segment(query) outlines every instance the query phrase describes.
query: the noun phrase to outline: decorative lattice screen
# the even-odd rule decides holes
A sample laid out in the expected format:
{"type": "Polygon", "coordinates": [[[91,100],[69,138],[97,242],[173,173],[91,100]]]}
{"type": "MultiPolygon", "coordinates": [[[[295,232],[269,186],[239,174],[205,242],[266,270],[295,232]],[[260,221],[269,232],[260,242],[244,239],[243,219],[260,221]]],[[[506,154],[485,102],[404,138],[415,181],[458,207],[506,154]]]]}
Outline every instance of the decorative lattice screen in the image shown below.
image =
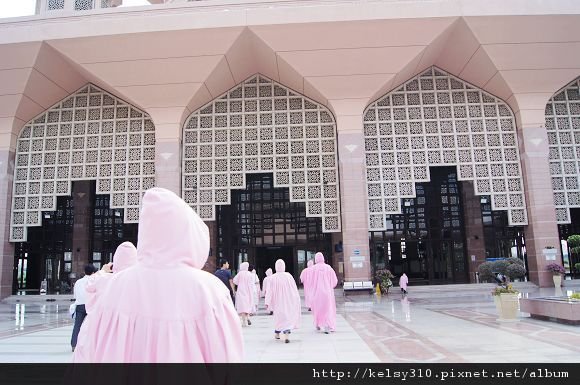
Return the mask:
{"type": "Polygon", "coordinates": [[[64,6],[65,0],[48,0],[48,10],[57,10],[64,9],[64,6]]]}
{"type": "Polygon", "coordinates": [[[252,77],[191,115],[184,126],[183,169],[183,197],[204,220],[215,220],[215,205],[229,205],[231,189],[245,189],[245,174],[266,172],[273,173],[275,187],[289,187],[291,202],[306,202],[306,216],[323,218],[323,232],[340,232],[340,213],[336,142],[336,125],[331,113],[324,107],[261,75],[252,77]]]}
{"type": "Polygon", "coordinates": [[[554,201],[556,208],[556,215],[558,223],[570,223],[570,208],[580,207],[580,187],[579,183],[580,167],[580,77],[552,97],[546,106],[546,128],[548,132],[550,168],[552,179],[552,186],[554,194],[554,201]]]}
{"type": "Polygon", "coordinates": [[[386,215],[401,213],[401,198],[415,198],[415,183],[430,181],[429,166],[457,165],[459,180],[474,180],[476,195],[490,195],[493,210],[507,210],[510,225],[527,225],[527,218],[515,123],[511,110],[504,102],[438,69],[433,67],[370,105],[364,115],[364,124],[367,192],[370,230],[385,230],[386,215]]]}
{"type": "Polygon", "coordinates": [[[20,134],[17,145],[11,223],[11,241],[26,241],[26,227],[41,225],[41,211],[55,211],[57,195],[71,195],[71,182],[75,180],[97,180],[97,194],[111,194],[111,208],[123,208],[125,222],[137,222],[141,197],[145,190],[155,185],[155,137],[154,126],[148,115],[117,98],[92,85],[87,85],[25,125],[20,134]]]}

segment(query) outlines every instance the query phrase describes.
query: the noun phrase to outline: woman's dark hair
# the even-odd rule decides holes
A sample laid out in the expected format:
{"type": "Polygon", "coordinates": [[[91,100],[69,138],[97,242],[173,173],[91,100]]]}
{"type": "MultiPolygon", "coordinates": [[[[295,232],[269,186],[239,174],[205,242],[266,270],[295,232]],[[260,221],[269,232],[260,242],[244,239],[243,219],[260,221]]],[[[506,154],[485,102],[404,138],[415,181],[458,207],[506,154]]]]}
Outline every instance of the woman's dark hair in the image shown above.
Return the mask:
{"type": "Polygon", "coordinates": [[[254,265],[250,264],[248,268],[248,271],[250,271],[254,270],[254,265]]]}
{"type": "Polygon", "coordinates": [[[92,264],[86,264],[84,268],[85,275],[91,275],[97,271],[96,267],[92,264]]]}
{"type": "Polygon", "coordinates": [[[222,267],[227,263],[229,263],[229,261],[225,259],[220,259],[219,264],[220,267],[222,267]]]}

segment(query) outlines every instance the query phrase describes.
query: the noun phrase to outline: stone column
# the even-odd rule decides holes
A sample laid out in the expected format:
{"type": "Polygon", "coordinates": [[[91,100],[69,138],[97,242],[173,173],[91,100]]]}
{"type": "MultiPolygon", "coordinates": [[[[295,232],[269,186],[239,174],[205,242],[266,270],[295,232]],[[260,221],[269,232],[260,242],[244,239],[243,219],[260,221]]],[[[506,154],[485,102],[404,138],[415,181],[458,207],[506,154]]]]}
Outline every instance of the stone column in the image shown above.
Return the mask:
{"type": "Polygon", "coordinates": [[[519,143],[522,166],[528,217],[528,225],[524,230],[525,242],[530,280],[541,287],[548,287],[553,286],[552,274],[545,269],[546,264],[553,262],[561,264],[561,259],[558,232],[549,164],[549,149],[547,132],[545,128],[545,105],[549,97],[541,95],[533,98],[521,96],[517,97],[521,110],[516,113],[519,143]],[[554,247],[557,251],[556,261],[547,261],[541,251],[548,246],[554,247]]]}
{"type": "Polygon", "coordinates": [[[335,248],[339,243],[343,241],[343,235],[340,233],[332,233],[331,237],[332,251],[332,256],[333,266],[332,266],[336,273],[340,282],[344,281],[344,252],[337,252],[335,248]],[[342,265],[342,271],[340,270],[342,265]]]}
{"type": "Polygon", "coordinates": [[[151,117],[155,125],[156,147],[156,158],[155,162],[156,172],[156,186],[168,189],[181,196],[181,154],[182,148],[181,144],[182,126],[182,119],[184,112],[184,108],[152,108],[147,110],[151,117]]]}
{"type": "Polygon", "coordinates": [[[94,193],[91,181],[74,181],[72,187],[72,191],[74,211],[72,243],[72,250],[73,254],[72,263],[72,272],[76,274],[76,279],[82,278],[84,274],[84,266],[88,263],[90,258],[91,232],[92,204],[94,197],[94,193]]]}
{"type": "Polygon", "coordinates": [[[469,280],[472,284],[476,282],[475,274],[479,265],[485,261],[485,240],[483,223],[482,218],[480,197],[475,195],[474,187],[472,182],[464,181],[462,184],[462,194],[464,217],[465,234],[469,280]],[[472,256],[475,256],[475,261],[472,260],[472,256]]]}
{"type": "MultiPolygon", "coordinates": [[[[209,229],[210,237],[210,252],[206,264],[202,269],[212,273],[215,272],[217,263],[217,243],[218,229],[216,220],[209,222],[205,222],[209,229]]],[[[232,261],[229,262],[232,263],[232,261]]]]}
{"type": "Polygon", "coordinates": [[[339,168],[341,201],[342,219],[342,231],[344,258],[344,281],[353,281],[370,280],[371,276],[367,205],[365,171],[363,120],[362,113],[364,107],[361,103],[355,106],[336,103],[334,104],[337,121],[339,168]],[[363,262],[352,262],[350,257],[355,256],[355,250],[359,250],[359,256],[364,256],[363,262]]]}
{"type": "Polygon", "coordinates": [[[14,245],[9,242],[10,232],[10,221],[11,209],[15,152],[13,148],[5,148],[0,150],[0,211],[2,214],[0,216],[0,299],[4,298],[12,294],[13,285],[14,263],[14,245]]]}

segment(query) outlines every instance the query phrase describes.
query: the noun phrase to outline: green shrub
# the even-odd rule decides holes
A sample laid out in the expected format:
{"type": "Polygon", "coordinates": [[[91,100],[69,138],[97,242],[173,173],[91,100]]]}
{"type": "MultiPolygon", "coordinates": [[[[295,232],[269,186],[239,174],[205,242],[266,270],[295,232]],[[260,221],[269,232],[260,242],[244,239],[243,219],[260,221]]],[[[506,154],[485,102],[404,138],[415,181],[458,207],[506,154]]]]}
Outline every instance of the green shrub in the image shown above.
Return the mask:
{"type": "Polygon", "coordinates": [[[516,263],[513,263],[508,266],[506,270],[506,275],[510,278],[508,279],[513,280],[517,278],[521,278],[525,276],[526,272],[526,270],[524,266],[516,263]]]}
{"type": "Polygon", "coordinates": [[[580,263],[576,263],[575,265],[574,263],[574,267],[577,272],[580,272],[580,263]]]}
{"type": "Polygon", "coordinates": [[[515,257],[510,257],[512,258],[508,258],[507,261],[510,265],[512,264],[516,264],[522,266],[523,268],[524,264],[524,261],[520,259],[515,257]]]}
{"type": "Polygon", "coordinates": [[[571,248],[579,247],[580,245],[580,235],[576,234],[572,235],[570,235],[567,239],[568,246],[571,248]]]}
{"type": "Polygon", "coordinates": [[[493,281],[492,266],[492,262],[484,262],[478,266],[479,277],[481,281],[493,281]]]}
{"type": "Polygon", "coordinates": [[[511,264],[506,260],[498,260],[492,262],[492,272],[498,272],[504,275],[506,275],[507,267],[511,264]]]}

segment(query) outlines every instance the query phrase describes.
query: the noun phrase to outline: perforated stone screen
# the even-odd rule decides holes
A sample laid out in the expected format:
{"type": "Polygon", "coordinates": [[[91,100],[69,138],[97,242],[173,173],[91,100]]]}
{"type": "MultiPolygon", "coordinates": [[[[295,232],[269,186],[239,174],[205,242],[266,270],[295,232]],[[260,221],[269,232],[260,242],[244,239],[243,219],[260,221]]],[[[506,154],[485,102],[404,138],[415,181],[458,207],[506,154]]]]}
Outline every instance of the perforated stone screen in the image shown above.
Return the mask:
{"type": "Polygon", "coordinates": [[[511,110],[504,102],[439,69],[433,67],[407,82],[369,106],[364,115],[364,124],[367,190],[370,230],[385,230],[387,214],[401,214],[401,199],[415,197],[415,183],[430,181],[429,166],[457,165],[459,180],[474,180],[476,195],[491,195],[493,210],[507,210],[510,225],[527,225],[527,218],[515,123],[511,110]]]}
{"type": "Polygon", "coordinates": [[[550,170],[552,177],[552,186],[554,194],[554,201],[556,208],[556,215],[558,223],[570,223],[570,208],[580,207],[580,187],[579,183],[580,159],[580,77],[552,97],[546,106],[546,118],[545,122],[548,133],[550,170]]]}
{"type": "Polygon", "coordinates": [[[231,189],[244,189],[246,185],[245,177],[247,173],[273,173],[275,187],[289,187],[291,202],[306,202],[306,215],[310,217],[322,217],[324,232],[340,232],[340,207],[337,165],[336,128],[334,118],[326,108],[261,75],[255,75],[192,114],[185,123],[183,145],[183,197],[204,220],[215,220],[215,205],[230,205],[231,189]]]}
{"type": "Polygon", "coordinates": [[[124,208],[124,221],[128,223],[138,222],[140,200],[144,191],[155,186],[155,137],[154,126],[148,115],[93,85],[87,85],[25,125],[20,134],[17,144],[11,223],[11,242],[26,241],[28,227],[42,225],[41,212],[56,210],[56,196],[71,195],[71,182],[75,180],[97,180],[97,194],[111,194],[111,208],[124,208]]]}

